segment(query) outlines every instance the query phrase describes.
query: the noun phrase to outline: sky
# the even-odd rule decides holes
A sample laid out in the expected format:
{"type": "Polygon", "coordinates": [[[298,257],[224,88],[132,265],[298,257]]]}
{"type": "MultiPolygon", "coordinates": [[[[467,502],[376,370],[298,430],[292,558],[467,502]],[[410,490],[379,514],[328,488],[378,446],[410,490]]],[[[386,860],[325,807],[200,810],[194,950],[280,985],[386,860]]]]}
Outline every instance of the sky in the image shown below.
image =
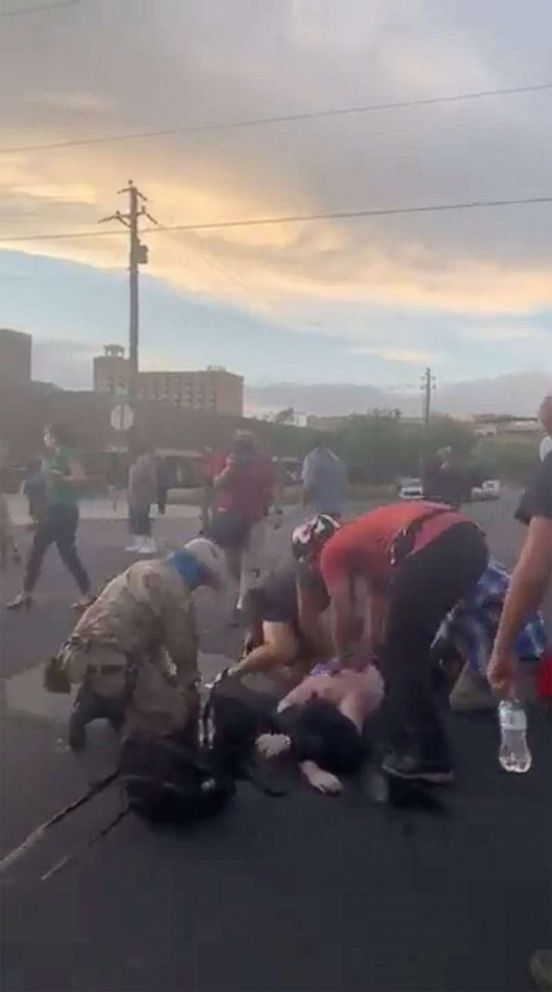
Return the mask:
{"type": "MultiPolygon", "coordinates": [[[[0,324],[34,334],[34,376],[76,389],[91,386],[91,359],[107,343],[127,343],[127,236],[48,240],[15,240],[42,233],[95,231],[99,221],[127,204],[118,192],[131,176],[148,198],[147,206],[161,226],[552,195],[552,90],[292,122],[30,150],[27,146],[353,106],[413,100],[552,82],[552,6],[545,0],[318,0],[81,0],[36,12],[23,10],[53,0],[1,0],[0,27],[0,324]]],[[[141,269],[141,367],[146,368],[199,368],[214,363],[244,374],[248,382],[347,382],[413,388],[427,364],[442,383],[525,370],[552,370],[552,203],[463,211],[147,234],[150,262],[141,269]]],[[[118,229],[115,220],[97,230],[118,229]]]]}

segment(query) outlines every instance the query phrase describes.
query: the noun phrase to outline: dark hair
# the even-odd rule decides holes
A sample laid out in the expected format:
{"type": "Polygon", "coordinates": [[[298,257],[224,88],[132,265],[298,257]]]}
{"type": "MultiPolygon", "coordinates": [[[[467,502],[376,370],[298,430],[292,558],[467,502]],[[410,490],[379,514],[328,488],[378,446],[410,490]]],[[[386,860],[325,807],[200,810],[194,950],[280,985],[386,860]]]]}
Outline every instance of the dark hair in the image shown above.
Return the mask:
{"type": "Polygon", "coordinates": [[[45,430],[51,434],[60,445],[67,446],[72,446],[74,443],[74,439],[69,429],[65,425],[55,422],[46,425],[45,430]]]}
{"type": "Polygon", "coordinates": [[[293,751],[298,761],[311,760],[324,769],[338,775],[352,773],[359,767],[364,755],[364,746],[361,736],[352,721],[341,713],[334,704],[315,696],[302,706],[291,707],[278,716],[278,722],[281,730],[291,738],[293,751]]]}

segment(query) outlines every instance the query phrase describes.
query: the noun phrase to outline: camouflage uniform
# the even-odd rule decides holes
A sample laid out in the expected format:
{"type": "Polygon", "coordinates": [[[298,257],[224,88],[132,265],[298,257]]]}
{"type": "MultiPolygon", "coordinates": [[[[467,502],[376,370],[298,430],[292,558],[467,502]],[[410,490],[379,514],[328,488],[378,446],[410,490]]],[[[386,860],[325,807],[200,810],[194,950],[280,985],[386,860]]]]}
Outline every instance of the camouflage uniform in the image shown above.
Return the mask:
{"type": "Polygon", "coordinates": [[[107,701],[123,703],[125,731],[150,735],[169,734],[182,729],[194,714],[196,704],[197,660],[197,639],[194,609],[190,592],[176,571],[161,560],[135,562],[123,573],[112,580],[79,620],[71,637],[62,650],[61,659],[72,682],[83,682],[96,695],[107,701]]]}

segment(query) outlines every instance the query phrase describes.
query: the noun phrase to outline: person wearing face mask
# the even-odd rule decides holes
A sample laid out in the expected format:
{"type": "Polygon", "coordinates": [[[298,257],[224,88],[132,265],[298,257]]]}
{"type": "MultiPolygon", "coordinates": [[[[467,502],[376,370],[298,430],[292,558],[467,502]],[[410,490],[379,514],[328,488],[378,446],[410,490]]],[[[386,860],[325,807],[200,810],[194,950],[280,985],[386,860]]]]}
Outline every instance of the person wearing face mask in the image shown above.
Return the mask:
{"type": "Polygon", "coordinates": [[[74,750],[86,746],[86,725],[98,718],[106,718],[126,736],[138,736],[149,739],[177,733],[189,725],[197,708],[198,650],[193,592],[203,585],[222,592],[227,580],[225,553],[206,538],[196,538],[164,559],[135,562],[125,571],[111,580],[79,620],[69,638],[46,668],[45,686],[51,692],[69,692],[71,683],[80,683],[69,725],[69,744],[74,750]]]}
{"type": "Polygon", "coordinates": [[[8,609],[28,609],[32,606],[34,589],[38,580],[45,556],[51,544],[55,544],[61,559],[77,583],[82,597],[73,605],[77,609],[85,609],[92,600],[90,579],[79,557],[76,546],[76,533],[79,519],[77,489],[84,476],[82,468],[71,449],[69,434],[62,425],[53,424],[46,427],[44,434],[44,442],[47,453],[42,465],[46,486],[46,500],[44,510],[37,521],[30,553],[26,564],[22,590],[14,600],[7,604],[8,609]]]}

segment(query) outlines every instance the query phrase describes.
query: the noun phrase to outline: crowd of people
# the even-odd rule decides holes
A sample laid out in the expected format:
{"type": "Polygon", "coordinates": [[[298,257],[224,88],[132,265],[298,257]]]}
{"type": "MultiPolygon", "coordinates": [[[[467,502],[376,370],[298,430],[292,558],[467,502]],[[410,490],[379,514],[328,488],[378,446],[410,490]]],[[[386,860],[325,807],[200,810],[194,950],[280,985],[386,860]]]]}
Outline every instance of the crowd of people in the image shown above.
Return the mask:
{"type": "MultiPolygon", "coordinates": [[[[370,749],[387,778],[437,785],[454,781],[454,763],[435,682],[453,674],[449,705],[458,711],[496,707],[496,698],[516,696],[521,665],[536,662],[545,651],[545,633],[538,611],[552,573],[552,452],[547,451],[518,511],[528,531],[512,577],[489,553],[485,533],[459,510],[457,497],[391,502],[344,523],[347,473],[324,439],[305,460],[303,474],[304,521],[297,526],[279,564],[268,575],[262,572],[262,551],[271,505],[279,512],[273,464],[249,433],[239,433],[229,455],[212,459],[199,536],[166,556],[135,561],[95,596],[76,549],[77,493],[83,472],[62,428],[50,425],[43,437],[47,454],[31,492],[35,530],[20,593],[8,607],[29,608],[45,554],[53,542],[79,587],[81,618],[45,673],[49,691],[68,691],[72,683],[80,685],[70,718],[69,743],[75,751],[85,746],[88,723],[105,718],[123,738],[122,752],[136,798],[147,793],[150,813],[169,797],[190,803],[190,783],[183,771],[194,767],[195,796],[220,795],[226,787],[230,753],[271,764],[287,755],[310,786],[323,793],[340,793],[345,779],[358,771],[370,749]],[[216,593],[235,588],[235,611],[230,622],[244,627],[243,652],[209,688],[200,683],[194,592],[202,586],[216,593]],[[164,761],[152,760],[161,747],[164,761]]],[[[133,551],[146,551],[151,503],[167,500],[154,455],[140,451],[130,470],[128,499],[133,551]]],[[[541,420],[552,435],[552,397],[541,406],[541,420]]]]}

